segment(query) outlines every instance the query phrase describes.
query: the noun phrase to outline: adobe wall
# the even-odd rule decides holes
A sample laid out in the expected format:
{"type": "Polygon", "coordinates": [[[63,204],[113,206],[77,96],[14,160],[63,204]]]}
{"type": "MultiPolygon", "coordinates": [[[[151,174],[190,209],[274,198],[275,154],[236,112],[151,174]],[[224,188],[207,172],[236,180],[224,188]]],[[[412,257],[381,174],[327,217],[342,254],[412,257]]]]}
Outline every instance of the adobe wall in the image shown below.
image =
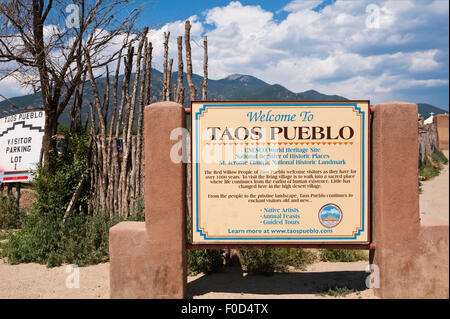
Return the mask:
{"type": "Polygon", "coordinates": [[[449,150],[449,115],[447,114],[438,114],[433,117],[433,123],[436,127],[437,131],[438,148],[441,150],[449,150]]]}
{"type": "Polygon", "coordinates": [[[173,102],[158,102],[145,107],[145,157],[146,161],[145,170],[145,222],[122,222],[110,229],[109,247],[110,251],[110,298],[184,298],[186,294],[187,277],[186,260],[186,242],[185,207],[186,186],[185,179],[185,163],[174,163],[170,157],[171,150],[176,141],[169,140],[172,129],[185,127],[185,111],[181,105],[173,102]]]}
{"type": "Polygon", "coordinates": [[[435,226],[424,226],[420,225],[418,182],[418,155],[417,104],[401,102],[390,102],[376,105],[374,109],[372,131],[372,177],[373,181],[372,196],[372,240],[376,246],[375,250],[371,257],[371,263],[378,265],[380,278],[380,287],[375,290],[376,295],[383,298],[449,298],[448,278],[449,270],[449,225],[435,226]]]}

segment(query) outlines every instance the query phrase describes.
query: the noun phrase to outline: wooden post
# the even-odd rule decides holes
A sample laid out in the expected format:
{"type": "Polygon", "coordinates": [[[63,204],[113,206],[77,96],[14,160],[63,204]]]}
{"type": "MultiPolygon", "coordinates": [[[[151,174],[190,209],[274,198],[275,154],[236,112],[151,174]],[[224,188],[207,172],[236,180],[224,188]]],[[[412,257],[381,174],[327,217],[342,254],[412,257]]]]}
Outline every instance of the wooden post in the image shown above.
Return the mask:
{"type": "Polygon", "coordinates": [[[191,25],[189,20],[185,22],[185,42],[186,58],[187,72],[186,70],[187,76],[187,80],[189,89],[190,99],[191,102],[195,100],[196,98],[196,89],[193,81],[192,74],[193,73],[192,66],[191,50],[190,41],[190,33],[191,25]]]}
{"type": "Polygon", "coordinates": [[[21,192],[21,184],[22,183],[18,182],[16,184],[16,203],[17,207],[19,207],[21,192]]]}
{"type": "Polygon", "coordinates": [[[205,101],[207,100],[207,95],[208,75],[208,62],[207,43],[207,37],[205,34],[204,39],[204,75],[202,87],[202,100],[205,101]]]}

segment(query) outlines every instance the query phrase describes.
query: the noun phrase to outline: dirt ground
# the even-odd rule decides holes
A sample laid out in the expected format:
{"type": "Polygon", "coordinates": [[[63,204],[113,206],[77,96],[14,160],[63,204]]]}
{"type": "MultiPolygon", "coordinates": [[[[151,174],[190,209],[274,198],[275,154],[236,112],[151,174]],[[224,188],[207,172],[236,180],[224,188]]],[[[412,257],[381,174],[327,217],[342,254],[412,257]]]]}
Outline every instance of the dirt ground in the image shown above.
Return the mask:
{"type": "Polygon", "coordinates": [[[305,271],[292,270],[286,273],[277,273],[271,276],[255,275],[247,275],[234,266],[225,272],[207,276],[201,275],[188,277],[188,297],[202,299],[212,298],[229,299],[262,299],[266,298],[275,299],[301,299],[324,298],[346,298],[357,299],[362,298],[366,299],[375,297],[372,289],[366,289],[365,280],[369,274],[364,271],[368,265],[368,261],[359,261],[361,262],[340,263],[320,262],[309,265],[305,271]],[[343,297],[334,297],[320,294],[320,293],[336,286],[344,286],[356,291],[343,297]]]}
{"type": "MultiPolygon", "coordinates": [[[[449,225],[449,165],[445,165],[445,167],[441,170],[440,175],[422,183],[422,192],[419,196],[419,202],[421,222],[422,225],[449,225]]],[[[446,157],[449,158],[449,151],[447,150],[442,151],[446,157]]]]}
{"type": "MultiPolygon", "coordinates": [[[[286,273],[277,273],[272,276],[252,275],[243,274],[238,267],[231,267],[223,272],[206,276],[202,274],[195,276],[189,276],[187,290],[188,298],[214,298],[233,299],[248,298],[252,299],[265,298],[285,298],[296,299],[319,298],[336,298],[334,297],[317,295],[322,291],[335,286],[345,286],[356,291],[342,298],[375,298],[372,290],[365,288],[365,279],[368,275],[365,271],[368,261],[348,263],[329,263],[321,262],[310,265],[306,271],[293,271],[286,273]]],[[[46,268],[46,266],[32,263],[11,266],[7,264],[5,260],[0,260],[0,299],[9,298],[18,298],[22,299],[35,298],[67,298],[71,299],[86,298],[90,299],[109,298],[109,263],[79,268],[79,288],[67,288],[66,281],[73,286],[74,270],[69,266],[64,266],[52,268],[46,268]]]]}

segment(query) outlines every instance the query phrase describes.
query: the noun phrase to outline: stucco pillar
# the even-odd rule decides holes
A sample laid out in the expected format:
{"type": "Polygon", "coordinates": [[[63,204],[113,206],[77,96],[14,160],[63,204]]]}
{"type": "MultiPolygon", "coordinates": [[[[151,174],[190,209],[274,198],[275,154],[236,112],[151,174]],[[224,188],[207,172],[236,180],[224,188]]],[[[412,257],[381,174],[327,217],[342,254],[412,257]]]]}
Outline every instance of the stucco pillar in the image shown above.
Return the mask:
{"type": "Polygon", "coordinates": [[[448,225],[429,227],[420,225],[418,185],[418,145],[417,104],[398,102],[377,104],[374,109],[372,129],[372,174],[373,179],[372,214],[373,218],[372,239],[376,246],[374,253],[371,257],[371,263],[378,266],[380,279],[379,288],[375,289],[376,295],[385,298],[448,298],[448,225]]]}
{"type": "Polygon", "coordinates": [[[172,147],[180,140],[170,140],[171,133],[175,128],[185,128],[185,111],[181,105],[173,102],[160,102],[146,106],[144,115],[145,163],[145,222],[122,222],[110,229],[110,292],[111,298],[184,298],[186,294],[186,253],[185,196],[186,192],[185,173],[185,163],[172,161],[171,156],[172,147]]]}
{"type": "Polygon", "coordinates": [[[372,262],[379,267],[380,275],[380,288],[374,290],[379,297],[407,297],[408,293],[404,290],[413,285],[413,270],[411,266],[414,256],[410,255],[412,246],[416,245],[420,230],[419,215],[418,176],[418,145],[417,104],[398,102],[377,104],[374,109],[372,128],[372,176],[373,180],[372,215],[372,235],[376,248],[372,262]]]}

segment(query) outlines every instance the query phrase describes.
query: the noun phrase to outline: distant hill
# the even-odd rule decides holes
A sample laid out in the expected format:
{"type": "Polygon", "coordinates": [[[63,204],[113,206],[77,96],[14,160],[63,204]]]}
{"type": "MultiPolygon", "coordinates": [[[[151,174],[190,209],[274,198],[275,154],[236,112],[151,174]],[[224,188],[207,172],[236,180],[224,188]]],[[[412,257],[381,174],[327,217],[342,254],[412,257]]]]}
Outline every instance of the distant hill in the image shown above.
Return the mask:
{"type": "Polygon", "coordinates": [[[428,104],[424,103],[417,103],[418,105],[418,112],[422,118],[426,119],[431,116],[431,113],[434,113],[434,115],[448,113],[448,111],[443,110],[433,105],[428,104]]]}
{"type": "MultiPolygon", "coordinates": [[[[208,100],[216,101],[233,100],[339,100],[348,100],[344,97],[335,95],[329,95],[323,94],[314,90],[310,90],[303,92],[295,93],[278,84],[269,84],[255,77],[248,75],[234,74],[225,78],[217,80],[208,79],[208,100]]],[[[40,92],[36,93],[9,99],[16,105],[22,107],[38,107],[42,105],[40,92]]],[[[161,72],[152,68],[151,86],[151,103],[160,100],[163,77],[161,72]]],[[[91,86],[88,80],[85,86],[84,98],[83,99],[82,119],[85,120],[89,113],[89,102],[93,100],[93,94],[91,86]]],[[[419,113],[427,119],[431,111],[435,114],[446,113],[446,111],[432,105],[423,103],[418,103],[419,113]]],[[[23,110],[12,108],[6,100],[0,103],[0,117],[23,112],[23,110]]],[[[203,80],[201,76],[194,74],[192,78],[197,89],[196,99],[201,100],[201,88],[203,80]]],[[[106,91],[106,78],[101,78],[96,81],[102,98],[106,91]]],[[[69,114],[69,107],[67,107],[60,118],[60,123],[69,123],[70,119],[69,114]]],[[[185,102],[184,106],[189,108],[190,102],[187,86],[186,74],[184,74],[184,85],[186,89],[185,102]]],[[[172,75],[172,83],[175,83],[178,75],[176,71],[172,75]]],[[[118,97],[120,102],[121,91],[119,86],[118,97]]],[[[112,116],[112,106],[109,109],[109,116],[112,116]]],[[[131,80],[131,84],[134,79],[134,73],[131,80]]],[[[72,106],[73,100],[68,103],[72,106]]],[[[123,76],[118,80],[122,81],[123,76]]]]}

